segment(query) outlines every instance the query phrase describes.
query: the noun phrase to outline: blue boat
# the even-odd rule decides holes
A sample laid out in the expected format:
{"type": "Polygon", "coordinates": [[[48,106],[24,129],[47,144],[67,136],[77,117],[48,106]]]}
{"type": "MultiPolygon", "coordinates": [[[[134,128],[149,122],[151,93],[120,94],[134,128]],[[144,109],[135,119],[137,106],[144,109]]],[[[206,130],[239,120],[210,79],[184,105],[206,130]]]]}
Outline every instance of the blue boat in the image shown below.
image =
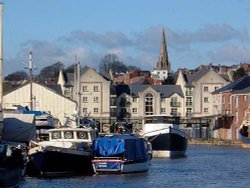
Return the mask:
{"type": "Polygon", "coordinates": [[[131,135],[113,135],[115,136],[103,137],[94,140],[93,147],[94,159],[92,160],[92,164],[94,172],[98,174],[101,173],[125,173],[146,172],[149,168],[149,163],[151,159],[150,150],[150,146],[149,142],[145,141],[144,138],[131,135]]]}

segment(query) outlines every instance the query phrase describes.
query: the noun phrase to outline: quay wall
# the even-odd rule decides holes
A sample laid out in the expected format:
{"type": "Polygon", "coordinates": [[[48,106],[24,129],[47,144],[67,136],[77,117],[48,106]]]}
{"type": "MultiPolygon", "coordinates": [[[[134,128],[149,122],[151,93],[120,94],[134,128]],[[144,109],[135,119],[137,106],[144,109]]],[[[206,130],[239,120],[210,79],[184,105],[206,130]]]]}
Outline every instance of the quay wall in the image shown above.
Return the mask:
{"type": "Polygon", "coordinates": [[[193,145],[212,145],[227,146],[239,146],[239,147],[241,146],[239,141],[226,140],[218,139],[203,139],[191,138],[188,140],[188,144],[193,145]]]}

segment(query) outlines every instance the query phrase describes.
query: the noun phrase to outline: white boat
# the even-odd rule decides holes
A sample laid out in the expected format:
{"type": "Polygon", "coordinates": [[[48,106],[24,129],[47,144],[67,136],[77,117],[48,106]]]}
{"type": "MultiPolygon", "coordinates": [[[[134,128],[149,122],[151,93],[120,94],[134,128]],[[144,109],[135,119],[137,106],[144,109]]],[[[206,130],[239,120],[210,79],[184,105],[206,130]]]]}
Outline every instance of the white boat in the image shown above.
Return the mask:
{"type": "Polygon", "coordinates": [[[27,167],[27,175],[31,176],[35,176],[39,175],[44,176],[56,176],[70,174],[93,174],[93,170],[91,164],[91,160],[93,156],[92,149],[92,143],[94,139],[98,136],[97,130],[91,127],[84,126],[80,126],[76,127],[65,127],[52,129],[48,130],[49,136],[49,141],[32,142],[33,147],[28,151],[29,161],[27,167]]]}
{"type": "Polygon", "coordinates": [[[151,159],[150,151],[148,149],[148,145],[144,138],[131,135],[113,135],[115,136],[103,137],[99,138],[95,140],[93,146],[94,158],[92,162],[93,169],[96,174],[109,173],[116,173],[120,174],[125,173],[146,172],[149,168],[149,163],[151,159]]]}
{"type": "Polygon", "coordinates": [[[179,117],[174,116],[154,115],[149,115],[144,117],[142,131],[141,135],[147,138],[150,143],[151,141],[153,153],[153,157],[164,157],[171,158],[185,156],[186,151],[188,142],[187,138],[187,134],[179,128],[179,117]]]}

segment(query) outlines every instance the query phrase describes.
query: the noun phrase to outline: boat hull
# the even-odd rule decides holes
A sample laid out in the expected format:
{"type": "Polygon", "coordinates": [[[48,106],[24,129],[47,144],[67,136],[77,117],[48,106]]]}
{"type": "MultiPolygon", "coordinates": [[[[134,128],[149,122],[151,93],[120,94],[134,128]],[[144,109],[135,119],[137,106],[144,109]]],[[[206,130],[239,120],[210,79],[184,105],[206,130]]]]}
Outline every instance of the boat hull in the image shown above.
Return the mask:
{"type": "Polygon", "coordinates": [[[92,165],[95,173],[99,174],[100,173],[115,173],[119,174],[128,173],[135,173],[144,172],[148,171],[149,167],[149,160],[145,160],[131,161],[130,162],[123,160],[105,159],[100,159],[102,160],[97,159],[96,160],[92,160],[92,165]]]}
{"type": "Polygon", "coordinates": [[[30,161],[28,162],[27,169],[27,175],[31,176],[35,176],[39,175],[44,176],[58,176],[70,174],[93,174],[92,164],[91,163],[92,155],[87,155],[78,153],[68,152],[63,151],[54,149],[55,150],[47,150],[43,152],[38,152],[31,155],[30,156],[30,161]]]}
{"type": "Polygon", "coordinates": [[[170,130],[169,132],[165,133],[161,133],[157,135],[151,136],[147,139],[151,142],[152,146],[153,153],[153,157],[167,157],[171,158],[175,157],[184,156],[186,152],[187,146],[187,142],[188,142],[186,137],[179,134],[177,133],[179,132],[174,133],[170,130]]]}

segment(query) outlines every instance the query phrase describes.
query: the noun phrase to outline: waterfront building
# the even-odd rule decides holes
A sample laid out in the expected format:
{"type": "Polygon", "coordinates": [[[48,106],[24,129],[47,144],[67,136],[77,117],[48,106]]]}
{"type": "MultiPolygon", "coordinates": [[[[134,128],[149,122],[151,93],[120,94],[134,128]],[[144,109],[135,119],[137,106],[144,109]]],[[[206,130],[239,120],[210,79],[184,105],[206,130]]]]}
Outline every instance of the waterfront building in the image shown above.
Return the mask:
{"type": "Polygon", "coordinates": [[[220,106],[218,102],[213,100],[212,92],[221,88],[229,83],[225,78],[211,69],[204,67],[198,71],[193,73],[192,74],[188,72],[183,70],[179,70],[176,82],[176,85],[178,85],[182,88],[184,95],[184,109],[185,117],[205,117],[209,116],[218,115],[220,111],[220,106]]]}
{"type": "Polygon", "coordinates": [[[250,78],[249,76],[245,76],[240,79],[229,84],[212,93],[213,94],[215,98],[221,98],[221,102],[217,104],[221,105],[221,116],[216,120],[215,124],[214,137],[223,139],[236,141],[239,137],[238,136],[238,129],[247,114],[250,102],[250,78]]]}
{"type": "MultiPolygon", "coordinates": [[[[80,102],[79,106],[80,110],[80,115],[84,117],[84,116],[95,119],[95,120],[99,121],[101,126],[108,126],[111,120],[111,105],[110,101],[111,97],[116,97],[112,95],[111,94],[111,81],[105,77],[97,73],[95,69],[87,67],[85,67],[81,69],[80,81],[80,102]]],[[[76,95],[74,98],[78,98],[77,94],[73,94],[76,95]]]]}
{"type": "Polygon", "coordinates": [[[116,87],[117,93],[117,116],[119,120],[129,122],[136,124],[141,124],[142,118],[147,115],[166,115],[183,116],[184,110],[183,112],[184,106],[184,95],[180,86],[174,85],[151,85],[134,84],[130,85],[119,85],[116,87]]]}
{"type": "Polygon", "coordinates": [[[61,89],[59,85],[47,85],[47,86],[35,82],[31,82],[27,81],[27,82],[11,90],[4,93],[3,100],[3,110],[12,110],[16,109],[16,105],[20,105],[25,107],[27,106],[31,110],[36,110],[45,111],[49,112],[52,116],[56,118],[62,123],[65,121],[65,115],[71,115],[75,112],[76,106],[76,102],[62,95],[61,89]],[[32,88],[32,93],[31,91],[32,88]]]}

